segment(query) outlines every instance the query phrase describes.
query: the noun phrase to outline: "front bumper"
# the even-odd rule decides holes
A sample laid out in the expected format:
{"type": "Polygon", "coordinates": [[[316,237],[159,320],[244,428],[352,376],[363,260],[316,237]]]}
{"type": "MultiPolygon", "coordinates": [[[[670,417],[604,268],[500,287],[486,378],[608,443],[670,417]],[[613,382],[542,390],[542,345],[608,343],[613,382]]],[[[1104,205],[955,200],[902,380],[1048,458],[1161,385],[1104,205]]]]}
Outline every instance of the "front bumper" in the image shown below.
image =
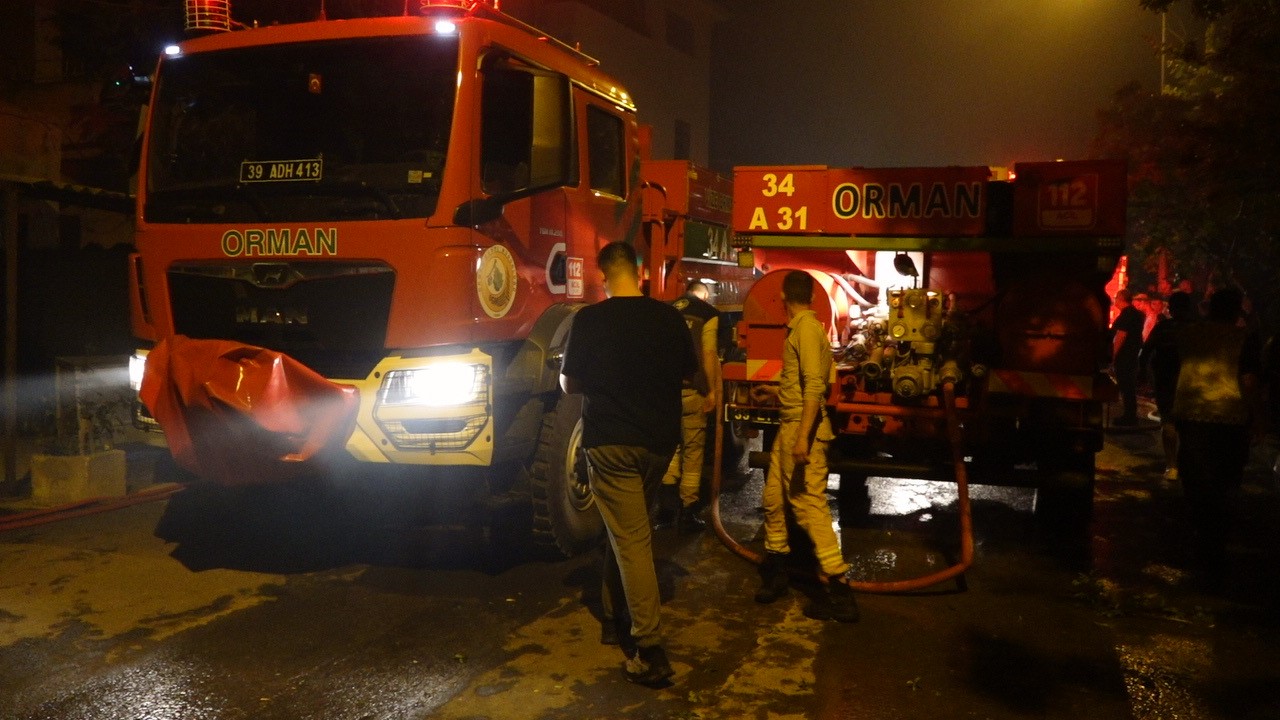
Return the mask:
{"type": "Polygon", "coordinates": [[[131,377],[140,400],[133,416],[138,427],[163,431],[176,459],[195,474],[235,483],[249,482],[246,478],[290,474],[314,459],[340,449],[359,462],[435,466],[488,466],[493,460],[493,357],[475,348],[460,352],[384,358],[364,379],[328,380],[280,353],[228,341],[192,340],[178,336],[165,341],[151,351],[139,351],[131,361],[131,377]]]}

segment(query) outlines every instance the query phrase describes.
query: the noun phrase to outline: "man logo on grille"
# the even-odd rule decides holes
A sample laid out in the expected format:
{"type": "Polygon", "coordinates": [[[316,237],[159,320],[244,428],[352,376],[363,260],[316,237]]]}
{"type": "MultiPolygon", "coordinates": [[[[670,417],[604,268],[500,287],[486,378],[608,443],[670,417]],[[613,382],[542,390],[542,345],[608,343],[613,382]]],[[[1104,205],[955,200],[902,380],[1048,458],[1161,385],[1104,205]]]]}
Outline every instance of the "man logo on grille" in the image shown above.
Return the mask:
{"type": "Polygon", "coordinates": [[[284,285],[289,280],[290,272],[289,265],[284,263],[255,263],[252,267],[254,284],[260,287],[276,287],[284,285]]]}

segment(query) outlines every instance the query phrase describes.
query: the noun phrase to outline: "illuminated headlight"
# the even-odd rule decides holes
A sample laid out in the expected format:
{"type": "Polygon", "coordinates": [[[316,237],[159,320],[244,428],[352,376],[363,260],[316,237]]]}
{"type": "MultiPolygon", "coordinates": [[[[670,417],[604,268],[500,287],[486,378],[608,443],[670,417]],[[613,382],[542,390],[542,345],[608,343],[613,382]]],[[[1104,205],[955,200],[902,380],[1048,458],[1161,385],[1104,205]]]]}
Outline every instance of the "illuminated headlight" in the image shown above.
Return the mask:
{"type": "Polygon", "coordinates": [[[423,368],[390,371],[387,375],[382,386],[380,403],[387,406],[414,405],[434,407],[450,407],[487,401],[488,385],[488,371],[486,366],[481,364],[444,363],[423,368]]]}
{"type": "Polygon", "coordinates": [[[128,364],[128,375],[130,387],[135,393],[139,391],[145,370],[146,358],[146,354],[134,354],[130,356],[128,364]]]}
{"type": "Polygon", "coordinates": [[[409,451],[456,452],[465,450],[480,434],[490,421],[490,369],[486,363],[454,361],[441,362],[423,367],[390,370],[385,374],[374,411],[374,419],[396,449],[409,451]]]}

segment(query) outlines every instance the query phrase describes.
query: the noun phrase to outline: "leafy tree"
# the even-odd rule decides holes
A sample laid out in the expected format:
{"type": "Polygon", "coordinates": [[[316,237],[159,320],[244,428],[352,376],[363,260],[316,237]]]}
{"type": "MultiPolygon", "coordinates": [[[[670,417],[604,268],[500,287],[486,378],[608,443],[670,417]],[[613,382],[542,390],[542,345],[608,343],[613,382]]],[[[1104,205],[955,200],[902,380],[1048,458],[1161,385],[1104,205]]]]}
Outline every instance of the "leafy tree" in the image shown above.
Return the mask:
{"type": "MultiPolygon", "coordinates": [[[[1280,220],[1280,91],[1280,0],[1190,0],[1190,10],[1207,24],[1203,37],[1174,42],[1166,48],[1166,86],[1150,90],[1132,84],[1117,91],[1110,106],[1099,112],[1100,129],[1094,143],[1095,155],[1128,158],[1130,170],[1130,266],[1140,265],[1150,273],[1163,252],[1173,273],[1197,279],[1197,287],[1237,283],[1270,318],[1280,317],[1280,290],[1276,281],[1280,258],[1276,243],[1280,220]]],[[[1167,11],[1178,0],[1141,0],[1141,6],[1156,12],[1167,11]]]]}

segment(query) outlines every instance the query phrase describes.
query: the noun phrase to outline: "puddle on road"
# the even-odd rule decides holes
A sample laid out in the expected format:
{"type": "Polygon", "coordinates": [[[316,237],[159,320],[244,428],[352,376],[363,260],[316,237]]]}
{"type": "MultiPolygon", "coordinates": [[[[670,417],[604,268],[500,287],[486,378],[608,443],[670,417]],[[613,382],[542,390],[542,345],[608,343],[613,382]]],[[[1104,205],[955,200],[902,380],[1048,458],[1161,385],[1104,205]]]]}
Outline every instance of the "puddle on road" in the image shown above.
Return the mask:
{"type": "MultiPolygon", "coordinates": [[[[881,516],[906,516],[930,509],[941,509],[957,503],[959,498],[958,487],[954,482],[935,481],[902,478],[870,477],[867,482],[871,514],[881,516]]],[[[968,486],[970,501],[989,501],[1003,505],[1015,511],[1029,513],[1034,509],[1035,489],[971,484],[968,486]]],[[[839,477],[834,475],[834,490],[839,491],[839,477]]],[[[933,518],[921,516],[920,521],[927,522],[933,518]]]]}
{"type": "Polygon", "coordinates": [[[1134,717],[1143,720],[1173,719],[1190,720],[1220,717],[1217,713],[1209,711],[1187,688],[1195,682],[1195,678],[1211,667],[1212,647],[1203,640],[1165,635],[1158,635],[1144,642],[1116,647],[1117,657],[1124,669],[1125,686],[1130,698],[1134,717]]]}

